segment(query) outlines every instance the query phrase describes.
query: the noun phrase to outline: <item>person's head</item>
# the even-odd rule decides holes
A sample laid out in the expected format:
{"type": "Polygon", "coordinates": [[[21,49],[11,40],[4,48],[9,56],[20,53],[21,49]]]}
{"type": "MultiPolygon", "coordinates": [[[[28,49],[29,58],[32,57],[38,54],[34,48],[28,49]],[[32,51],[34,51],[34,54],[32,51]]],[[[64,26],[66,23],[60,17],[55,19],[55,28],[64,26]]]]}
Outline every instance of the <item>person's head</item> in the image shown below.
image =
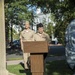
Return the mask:
{"type": "Polygon", "coordinates": [[[25,24],[25,28],[28,29],[30,28],[30,24],[29,21],[26,21],[25,24]]]}
{"type": "Polygon", "coordinates": [[[39,33],[43,33],[44,30],[43,25],[44,24],[41,23],[37,24],[37,29],[39,33]]]}

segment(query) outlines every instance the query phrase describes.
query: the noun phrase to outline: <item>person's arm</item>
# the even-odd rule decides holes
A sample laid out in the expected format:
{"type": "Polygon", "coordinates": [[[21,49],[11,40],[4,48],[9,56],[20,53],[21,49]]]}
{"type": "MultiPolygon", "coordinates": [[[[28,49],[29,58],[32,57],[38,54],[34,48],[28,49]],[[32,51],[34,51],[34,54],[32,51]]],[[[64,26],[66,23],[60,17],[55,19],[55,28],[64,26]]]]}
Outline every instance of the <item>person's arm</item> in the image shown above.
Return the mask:
{"type": "Polygon", "coordinates": [[[44,32],[43,35],[45,39],[49,44],[50,42],[50,38],[48,34],[44,32]]]}
{"type": "Polygon", "coordinates": [[[23,42],[22,36],[20,33],[20,37],[21,49],[23,52],[23,43],[22,40],[23,42]]]}
{"type": "Polygon", "coordinates": [[[49,44],[50,42],[50,38],[48,34],[46,34],[46,39],[49,44]]]}

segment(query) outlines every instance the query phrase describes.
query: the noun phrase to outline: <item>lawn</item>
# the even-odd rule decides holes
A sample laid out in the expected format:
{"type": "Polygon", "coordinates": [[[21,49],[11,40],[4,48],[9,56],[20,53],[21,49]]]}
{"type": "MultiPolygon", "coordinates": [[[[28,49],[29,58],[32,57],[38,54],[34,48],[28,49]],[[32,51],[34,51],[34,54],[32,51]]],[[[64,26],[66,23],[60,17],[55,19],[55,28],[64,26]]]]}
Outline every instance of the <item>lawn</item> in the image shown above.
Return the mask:
{"type": "Polygon", "coordinates": [[[30,71],[25,72],[24,68],[20,65],[22,64],[17,64],[19,65],[11,65],[7,66],[7,70],[11,73],[18,75],[31,75],[30,71]]]}
{"type": "MultiPolygon", "coordinates": [[[[61,60],[63,61],[57,61],[47,62],[46,65],[46,69],[45,67],[46,72],[45,75],[72,75],[73,73],[73,72],[68,66],[66,62],[67,61],[61,60]]],[[[31,75],[30,71],[26,72],[25,72],[23,67],[19,64],[18,65],[14,65],[10,66],[12,65],[7,66],[8,71],[17,75],[31,75]]]]}
{"type": "Polygon", "coordinates": [[[73,71],[71,70],[66,62],[67,61],[62,61],[64,60],[60,61],[57,61],[47,62],[46,67],[46,75],[72,75],[73,73],[73,71]]]}

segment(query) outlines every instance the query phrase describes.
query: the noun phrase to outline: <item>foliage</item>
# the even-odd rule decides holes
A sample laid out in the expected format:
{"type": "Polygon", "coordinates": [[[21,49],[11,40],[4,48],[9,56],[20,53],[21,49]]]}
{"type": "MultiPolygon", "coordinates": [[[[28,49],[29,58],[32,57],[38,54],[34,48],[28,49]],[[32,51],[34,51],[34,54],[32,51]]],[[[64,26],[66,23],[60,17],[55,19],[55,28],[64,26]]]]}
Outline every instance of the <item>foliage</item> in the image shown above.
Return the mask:
{"type": "Polygon", "coordinates": [[[75,1],[73,0],[29,0],[31,3],[37,5],[39,7],[40,5],[41,9],[44,9],[42,11],[45,13],[49,13],[49,12],[54,14],[55,18],[54,22],[56,22],[55,33],[56,36],[58,36],[61,43],[64,43],[65,31],[65,30],[67,26],[70,22],[71,21],[75,18],[75,1]]]}
{"type": "Polygon", "coordinates": [[[22,23],[21,20],[25,19],[26,20],[27,19],[31,21],[31,19],[32,17],[30,12],[28,11],[27,10],[27,6],[28,4],[32,6],[34,5],[38,7],[41,7],[41,9],[44,14],[49,13],[53,14],[54,18],[53,19],[56,24],[55,31],[55,36],[58,36],[61,43],[64,43],[65,31],[65,30],[67,26],[70,22],[71,21],[75,18],[75,1],[73,0],[5,0],[5,12],[7,25],[9,24],[7,23],[11,20],[9,19],[12,19],[12,22],[18,24],[18,23],[21,24],[22,23]]]}
{"type": "MultiPolygon", "coordinates": [[[[19,39],[19,33],[18,33],[12,28],[13,40],[18,39],[19,39]]],[[[9,29],[9,34],[8,39],[11,40],[10,37],[11,39],[11,29],[9,29]]]]}
{"type": "Polygon", "coordinates": [[[30,16],[31,18],[31,13],[29,12],[27,7],[28,1],[29,0],[25,0],[19,1],[21,0],[16,0],[10,3],[8,2],[9,3],[5,3],[5,16],[8,21],[12,20],[11,21],[11,22],[17,25],[21,24],[21,21],[24,20],[30,20],[31,19],[30,16]]]}
{"type": "Polygon", "coordinates": [[[20,25],[21,28],[23,28],[23,23],[26,19],[27,20],[31,22],[31,16],[32,16],[30,11],[28,11],[28,6],[27,8],[28,2],[28,0],[5,0],[5,19],[6,33],[6,40],[8,40],[9,34],[9,30],[11,26],[11,43],[13,39],[13,29],[12,28],[13,24],[16,25],[20,25]]]}
{"type": "Polygon", "coordinates": [[[53,23],[49,23],[47,27],[47,28],[46,32],[51,36],[54,32],[54,28],[53,23]]]}

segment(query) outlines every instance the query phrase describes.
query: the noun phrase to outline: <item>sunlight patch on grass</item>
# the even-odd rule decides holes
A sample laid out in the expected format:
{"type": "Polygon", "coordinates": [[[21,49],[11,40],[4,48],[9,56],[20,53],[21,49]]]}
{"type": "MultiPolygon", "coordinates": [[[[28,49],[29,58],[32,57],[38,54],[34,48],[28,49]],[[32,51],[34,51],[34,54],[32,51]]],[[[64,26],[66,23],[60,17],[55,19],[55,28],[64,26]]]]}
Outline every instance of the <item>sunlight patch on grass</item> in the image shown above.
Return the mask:
{"type": "MultiPolygon", "coordinates": [[[[73,73],[73,72],[68,66],[68,65],[65,60],[58,60],[60,61],[55,61],[47,62],[45,66],[45,75],[72,75],[73,73]]],[[[8,71],[17,75],[31,75],[30,71],[26,72],[25,71],[23,67],[19,64],[17,65],[8,65],[7,67],[8,71]]]]}
{"type": "Polygon", "coordinates": [[[30,75],[31,75],[29,71],[27,72],[26,72],[25,71],[23,67],[19,64],[20,65],[11,65],[7,66],[7,70],[11,73],[13,73],[17,75],[26,75],[26,74],[27,73],[27,75],[30,75]]]}
{"type": "Polygon", "coordinates": [[[54,71],[52,75],[61,75],[59,73],[55,72],[54,71]]]}

